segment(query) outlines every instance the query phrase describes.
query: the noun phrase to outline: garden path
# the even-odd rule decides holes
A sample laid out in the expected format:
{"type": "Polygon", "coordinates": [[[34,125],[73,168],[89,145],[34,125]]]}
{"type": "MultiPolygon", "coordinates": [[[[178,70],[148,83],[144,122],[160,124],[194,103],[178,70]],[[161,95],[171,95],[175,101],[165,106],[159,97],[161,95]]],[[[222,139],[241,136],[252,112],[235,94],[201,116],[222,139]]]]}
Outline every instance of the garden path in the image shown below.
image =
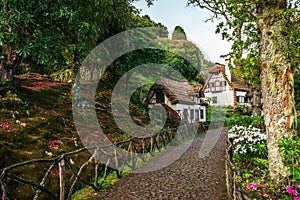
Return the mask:
{"type": "MultiPolygon", "coordinates": [[[[224,129],[216,144],[207,156],[200,158],[199,154],[199,150],[207,133],[206,133],[195,138],[191,146],[177,161],[162,169],[152,172],[137,174],[134,173],[122,179],[93,198],[95,200],[102,199],[109,200],[126,200],[137,199],[141,200],[156,199],[160,199],[205,200],[224,200],[228,199],[227,193],[225,173],[225,154],[227,134],[227,130],[224,129]]],[[[158,158],[153,159],[154,164],[159,162],[158,158]]],[[[150,160],[149,165],[153,164],[150,160]]]]}

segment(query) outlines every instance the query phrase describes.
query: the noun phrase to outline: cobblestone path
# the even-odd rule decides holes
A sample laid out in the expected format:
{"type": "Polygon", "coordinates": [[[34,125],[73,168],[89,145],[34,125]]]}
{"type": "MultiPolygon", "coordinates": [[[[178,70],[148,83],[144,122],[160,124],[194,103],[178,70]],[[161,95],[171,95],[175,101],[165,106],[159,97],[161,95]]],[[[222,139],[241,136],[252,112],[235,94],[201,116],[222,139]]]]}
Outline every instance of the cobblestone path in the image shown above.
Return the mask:
{"type": "MultiPolygon", "coordinates": [[[[206,157],[200,158],[199,154],[199,150],[207,133],[195,138],[193,143],[185,154],[178,159],[177,161],[162,169],[152,172],[137,174],[131,174],[105,190],[92,199],[96,200],[101,199],[109,200],[129,200],[133,199],[144,200],[160,199],[171,200],[175,199],[190,200],[224,200],[228,199],[227,193],[225,173],[225,154],[227,134],[226,130],[224,129],[217,143],[206,157]]],[[[158,163],[160,161],[155,158],[154,162],[158,163]]]]}

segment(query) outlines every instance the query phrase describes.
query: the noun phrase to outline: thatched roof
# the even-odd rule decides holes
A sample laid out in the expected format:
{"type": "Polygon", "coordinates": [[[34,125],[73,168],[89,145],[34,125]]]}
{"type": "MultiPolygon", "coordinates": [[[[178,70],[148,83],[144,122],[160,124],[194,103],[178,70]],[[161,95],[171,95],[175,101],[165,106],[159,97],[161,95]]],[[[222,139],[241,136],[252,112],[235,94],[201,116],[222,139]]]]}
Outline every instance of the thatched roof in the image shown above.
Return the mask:
{"type": "Polygon", "coordinates": [[[209,81],[212,75],[212,73],[217,72],[221,72],[222,75],[227,83],[232,89],[237,90],[248,92],[250,91],[250,89],[244,81],[243,81],[241,76],[237,74],[236,74],[233,72],[237,69],[231,69],[231,82],[228,78],[225,72],[225,65],[217,63],[215,63],[215,65],[209,70],[209,74],[210,74],[203,88],[205,88],[209,81]]]}
{"type": "Polygon", "coordinates": [[[146,98],[147,99],[144,99],[143,103],[149,103],[156,91],[161,91],[165,94],[172,104],[183,103],[181,104],[186,104],[195,105],[194,98],[198,93],[199,95],[199,90],[197,90],[197,87],[193,87],[189,85],[186,81],[178,81],[171,79],[167,78],[163,78],[155,83],[151,88],[146,98]]]}

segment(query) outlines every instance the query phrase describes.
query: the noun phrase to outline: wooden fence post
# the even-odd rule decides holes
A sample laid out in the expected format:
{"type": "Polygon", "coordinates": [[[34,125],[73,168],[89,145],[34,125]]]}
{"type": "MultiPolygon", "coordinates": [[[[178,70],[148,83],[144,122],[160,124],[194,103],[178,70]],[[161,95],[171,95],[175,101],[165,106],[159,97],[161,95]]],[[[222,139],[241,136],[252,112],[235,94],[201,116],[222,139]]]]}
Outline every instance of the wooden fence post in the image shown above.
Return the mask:
{"type": "Polygon", "coordinates": [[[8,198],[8,187],[6,181],[7,177],[6,179],[6,171],[3,171],[1,175],[0,176],[1,180],[0,178],[0,182],[2,191],[2,200],[7,200],[8,198]]]}
{"type": "Polygon", "coordinates": [[[59,170],[60,186],[60,200],[64,200],[65,198],[65,183],[64,179],[65,167],[65,161],[63,155],[62,158],[58,164],[59,166],[59,170]]]}

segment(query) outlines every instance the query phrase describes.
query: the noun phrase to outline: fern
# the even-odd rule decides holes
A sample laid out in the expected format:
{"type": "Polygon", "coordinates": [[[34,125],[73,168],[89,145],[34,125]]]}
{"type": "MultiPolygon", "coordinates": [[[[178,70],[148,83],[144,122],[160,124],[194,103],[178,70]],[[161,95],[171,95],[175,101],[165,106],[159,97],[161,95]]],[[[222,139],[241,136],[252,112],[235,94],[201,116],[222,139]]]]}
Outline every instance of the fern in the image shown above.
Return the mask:
{"type": "Polygon", "coordinates": [[[69,69],[67,69],[65,70],[56,72],[51,75],[51,78],[56,81],[70,83],[72,83],[74,79],[74,74],[73,70],[69,69]]]}

